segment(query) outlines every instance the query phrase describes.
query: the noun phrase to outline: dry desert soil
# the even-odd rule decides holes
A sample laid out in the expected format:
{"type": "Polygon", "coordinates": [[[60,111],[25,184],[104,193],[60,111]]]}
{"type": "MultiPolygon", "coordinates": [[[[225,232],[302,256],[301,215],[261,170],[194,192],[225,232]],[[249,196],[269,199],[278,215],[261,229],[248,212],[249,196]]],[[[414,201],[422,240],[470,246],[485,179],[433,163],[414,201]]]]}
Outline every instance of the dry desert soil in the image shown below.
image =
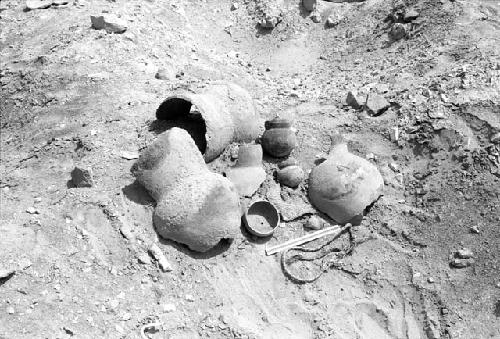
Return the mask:
{"type": "MultiPolygon", "coordinates": [[[[312,15],[296,0],[177,0],[94,0],[56,1],[47,8],[28,10],[24,1],[0,0],[0,112],[1,116],[0,237],[0,338],[361,338],[366,339],[401,338],[500,338],[500,3],[496,0],[413,0],[319,1],[312,15]],[[165,98],[178,89],[201,90],[213,81],[235,82],[250,93],[262,122],[278,115],[293,120],[299,144],[292,154],[307,173],[329,152],[331,134],[340,133],[348,140],[349,151],[370,161],[381,171],[385,184],[383,195],[366,210],[362,222],[334,241],[335,246],[350,249],[341,257],[326,253],[324,259],[292,261],[284,273],[279,255],[266,256],[265,248],[312,232],[303,226],[311,216],[319,214],[307,199],[307,180],[294,190],[276,182],[277,159],[263,157],[267,178],[252,199],[271,199],[281,212],[281,223],[271,238],[259,239],[243,229],[233,241],[224,241],[206,253],[195,253],[183,245],[157,236],[152,220],[155,202],[130,173],[135,157],[158,137],[155,112],[165,98]],[[346,104],[347,92],[379,93],[391,106],[379,116],[346,104]],[[91,28],[90,15],[113,14],[125,22],[128,29],[119,35],[91,28]],[[92,168],[93,186],[75,188],[70,177],[75,166],[92,168]],[[153,243],[161,249],[172,268],[165,273],[148,251],[153,243]],[[263,28],[259,23],[266,14],[279,18],[274,28],[263,28]],[[458,251],[472,257],[455,264],[458,251]],[[310,284],[299,280],[318,274],[322,275],[310,284]]],[[[220,174],[235,163],[235,143],[208,166],[220,174]]]]}

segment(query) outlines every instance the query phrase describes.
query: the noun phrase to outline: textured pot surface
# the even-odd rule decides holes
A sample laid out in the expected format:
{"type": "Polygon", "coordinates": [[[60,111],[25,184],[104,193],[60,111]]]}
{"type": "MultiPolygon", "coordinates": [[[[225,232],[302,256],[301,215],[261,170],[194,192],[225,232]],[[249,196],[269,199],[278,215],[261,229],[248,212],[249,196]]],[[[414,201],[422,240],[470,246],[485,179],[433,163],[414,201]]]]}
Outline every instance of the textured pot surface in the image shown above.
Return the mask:
{"type": "Polygon", "coordinates": [[[189,177],[179,183],[175,190],[168,191],[156,207],[153,220],[157,231],[161,236],[187,245],[190,249],[201,252],[206,251],[218,244],[221,239],[234,238],[240,231],[241,220],[238,194],[230,181],[220,175],[208,172],[203,174],[189,177]]]}
{"type": "Polygon", "coordinates": [[[262,163],[263,155],[262,146],[258,144],[246,144],[244,145],[240,145],[238,149],[238,161],[237,166],[239,167],[258,166],[262,167],[262,163]]]}
{"type": "Polygon", "coordinates": [[[208,170],[201,154],[187,132],[178,128],[172,128],[166,132],[162,133],[153,143],[144,150],[137,161],[132,167],[131,172],[136,178],[138,182],[142,184],[156,201],[160,200],[165,191],[175,188],[179,181],[188,176],[199,173],[202,173],[208,170]]]}
{"type": "Polygon", "coordinates": [[[334,147],[330,153],[328,159],[313,169],[310,174],[309,179],[309,197],[312,204],[321,211],[325,213],[339,223],[345,223],[358,216],[363,213],[364,209],[378,198],[381,194],[384,184],[383,178],[377,168],[372,164],[366,160],[350,153],[345,144],[341,144],[334,147]]]}
{"type": "Polygon", "coordinates": [[[262,166],[262,147],[259,145],[243,145],[239,147],[238,154],[238,161],[237,165],[230,169],[227,173],[227,177],[235,186],[238,192],[242,196],[252,196],[264,181],[266,178],[266,173],[262,166]]]}
{"type": "Polygon", "coordinates": [[[173,128],[159,136],[157,140],[144,151],[138,161],[133,165],[132,172],[140,183],[144,186],[157,202],[153,218],[156,229],[161,236],[185,244],[192,249],[198,251],[205,251],[216,245],[222,238],[231,238],[238,234],[241,221],[240,217],[239,198],[234,186],[229,180],[218,174],[210,172],[193,140],[186,130],[173,128]]]}
{"type": "Polygon", "coordinates": [[[209,162],[219,156],[231,142],[252,142],[260,135],[259,118],[254,107],[254,103],[248,92],[239,86],[228,82],[214,82],[201,93],[194,93],[186,91],[177,92],[165,99],[156,112],[157,119],[177,121],[187,118],[193,114],[191,110],[194,105],[201,115],[200,128],[195,133],[202,133],[205,142],[201,151],[205,160],[209,162]]]}

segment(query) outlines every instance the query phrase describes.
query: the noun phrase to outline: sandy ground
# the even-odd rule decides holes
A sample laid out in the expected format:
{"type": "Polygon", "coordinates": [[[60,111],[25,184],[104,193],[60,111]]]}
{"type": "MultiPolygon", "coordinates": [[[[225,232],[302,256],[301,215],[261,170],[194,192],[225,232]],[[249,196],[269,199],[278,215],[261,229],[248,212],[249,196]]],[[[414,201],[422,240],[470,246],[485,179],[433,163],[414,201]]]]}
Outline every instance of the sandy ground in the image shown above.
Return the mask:
{"type": "MultiPolygon", "coordinates": [[[[142,325],[160,323],[148,336],[157,338],[500,338],[500,145],[492,137],[500,131],[500,4],[496,1],[392,1],[370,0],[360,3],[318,2],[323,23],[314,23],[297,1],[278,2],[282,20],[272,31],[258,28],[260,1],[238,1],[236,10],[229,1],[80,1],[63,6],[24,12],[24,2],[2,0],[0,7],[1,152],[0,271],[14,273],[0,277],[0,338],[140,338],[142,325]],[[129,173],[134,160],[124,159],[123,152],[139,153],[157,137],[152,127],[157,107],[173,90],[201,86],[216,80],[233,81],[249,91],[263,120],[279,115],[294,118],[299,144],[293,154],[305,170],[313,168],[317,159],[329,152],[331,133],[343,133],[353,153],[370,159],[382,172],[386,185],[383,196],[372,206],[361,224],[336,242],[357,244],[350,255],[327,267],[321,277],[311,284],[296,284],[283,274],[278,256],[265,256],[264,247],[308,233],[302,226],[314,210],[307,201],[307,181],[295,190],[279,186],[272,177],[277,165],[273,159],[264,159],[268,178],[254,198],[274,196],[290,208],[271,240],[257,240],[244,230],[236,239],[202,255],[189,251],[185,246],[157,237],[151,221],[155,203],[129,173]],[[376,118],[347,106],[345,99],[349,90],[376,91],[389,100],[392,108],[376,118]],[[420,13],[416,21],[408,25],[409,37],[393,42],[387,36],[393,24],[384,21],[388,15],[412,6],[420,13]],[[118,15],[129,25],[124,34],[110,34],[90,28],[90,16],[106,11],[118,15]],[[96,184],[90,188],[73,188],[70,173],[75,166],[91,166],[96,184]],[[475,263],[462,269],[450,267],[451,254],[465,247],[473,251],[475,263]],[[146,251],[153,242],[159,245],[174,269],[163,273],[146,251]],[[325,19],[332,13],[342,19],[336,27],[324,27],[325,19]],[[157,69],[166,69],[167,80],[155,79],[157,69]],[[390,130],[399,127],[399,141],[390,140],[390,130]]],[[[209,166],[220,173],[234,163],[230,156],[235,144],[209,166]]],[[[319,267],[311,262],[290,267],[299,276],[317,273],[319,267]]]]}

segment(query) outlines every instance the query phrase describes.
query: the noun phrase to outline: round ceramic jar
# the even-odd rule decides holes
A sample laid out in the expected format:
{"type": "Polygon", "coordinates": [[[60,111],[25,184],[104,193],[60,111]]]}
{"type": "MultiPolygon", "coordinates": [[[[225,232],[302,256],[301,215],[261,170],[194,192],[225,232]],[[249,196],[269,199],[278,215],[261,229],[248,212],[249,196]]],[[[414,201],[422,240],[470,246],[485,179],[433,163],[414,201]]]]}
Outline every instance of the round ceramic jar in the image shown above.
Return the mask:
{"type": "Polygon", "coordinates": [[[296,146],[297,142],[295,132],[292,128],[292,122],[286,119],[277,118],[265,122],[265,131],[262,136],[261,141],[264,151],[274,157],[285,157],[289,155],[296,146]]]}

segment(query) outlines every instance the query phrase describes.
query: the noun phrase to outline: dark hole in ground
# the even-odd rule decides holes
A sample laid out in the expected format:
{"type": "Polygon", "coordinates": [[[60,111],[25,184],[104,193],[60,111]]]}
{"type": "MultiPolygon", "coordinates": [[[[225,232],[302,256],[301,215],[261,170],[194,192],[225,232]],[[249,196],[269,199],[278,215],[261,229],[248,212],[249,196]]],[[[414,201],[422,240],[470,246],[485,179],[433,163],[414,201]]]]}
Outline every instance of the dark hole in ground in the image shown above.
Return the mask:
{"type": "Polygon", "coordinates": [[[160,133],[171,128],[176,127],[184,129],[190,134],[201,153],[204,154],[207,146],[206,135],[206,124],[198,108],[189,101],[181,98],[173,98],[163,102],[156,111],[156,116],[159,122],[151,127],[156,131],[154,132],[160,133]]]}

